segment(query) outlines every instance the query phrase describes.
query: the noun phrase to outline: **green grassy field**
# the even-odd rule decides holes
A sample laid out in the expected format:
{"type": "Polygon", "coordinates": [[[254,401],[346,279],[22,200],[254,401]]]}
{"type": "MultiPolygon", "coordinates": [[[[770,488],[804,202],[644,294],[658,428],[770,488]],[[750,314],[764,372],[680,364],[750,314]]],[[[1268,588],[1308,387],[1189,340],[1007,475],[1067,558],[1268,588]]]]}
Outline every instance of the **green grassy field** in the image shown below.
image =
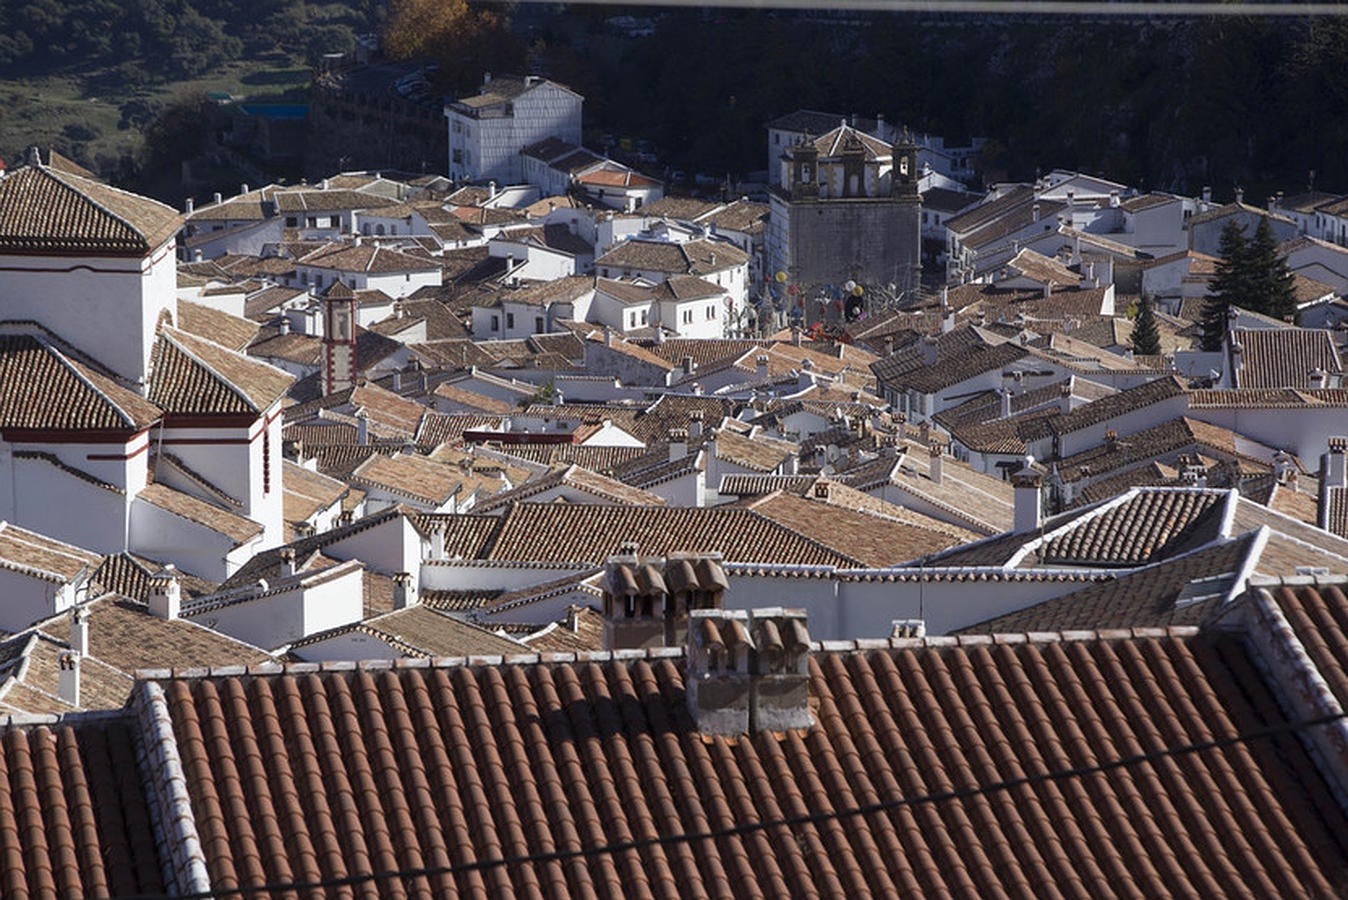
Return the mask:
{"type": "Polygon", "coordinates": [[[165,85],[118,85],[105,73],[53,76],[0,82],[0,156],[17,163],[28,146],[51,147],[105,176],[113,173],[124,159],[137,157],[143,145],[142,129],[152,118],[155,112],[181,98],[212,92],[227,93],[237,101],[272,101],[297,98],[309,85],[311,69],[279,54],[269,59],[232,62],[201,78],[165,85]]]}

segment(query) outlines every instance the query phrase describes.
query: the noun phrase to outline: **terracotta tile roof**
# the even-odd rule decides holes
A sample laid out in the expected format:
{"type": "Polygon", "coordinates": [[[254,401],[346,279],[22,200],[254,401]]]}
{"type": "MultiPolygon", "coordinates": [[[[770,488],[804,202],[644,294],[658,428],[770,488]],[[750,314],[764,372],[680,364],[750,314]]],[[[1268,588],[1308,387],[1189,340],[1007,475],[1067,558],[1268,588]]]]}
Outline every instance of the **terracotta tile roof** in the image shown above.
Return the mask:
{"type": "Polygon", "coordinates": [[[1252,590],[1276,606],[1290,628],[1296,642],[1307,655],[1313,668],[1324,680],[1325,687],[1341,707],[1348,702],[1348,642],[1345,638],[1345,628],[1348,624],[1348,598],[1345,594],[1345,584],[1342,578],[1320,583],[1303,583],[1306,579],[1286,579],[1284,584],[1251,585],[1252,590]]]}
{"type": "Polygon", "coordinates": [[[467,430],[484,429],[493,430],[503,427],[504,417],[497,415],[470,413],[428,413],[423,416],[416,437],[416,442],[420,447],[433,448],[445,443],[454,444],[462,443],[462,434],[467,430]]]}
{"type": "Polygon", "coordinates": [[[137,499],[169,512],[186,520],[203,526],[231,539],[237,547],[259,536],[264,526],[252,520],[220,508],[190,495],[158,483],[148,485],[137,494],[137,499]]]}
{"type": "Polygon", "coordinates": [[[463,612],[482,609],[494,605],[497,598],[505,592],[494,589],[427,589],[422,592],[420,599],[422,604],[430,608],[446,612],[463,612]]]}
{"type": "Polygon", "coordinates": [[[259,340],[247,348],[248,355],[266,359],[274,359],[292,362],[307,366],[318,366],[322,357],[322,339],[318,336],[293,332],[286,334],[279,334],[259,340]]]}
{"type": "Polygon", "coordinates": [[[595,265],[602,268],[654,271],[670,274],[706,275],[747,263],[748,256],[735,245],[719,241],[701,240],[678,243],[632,239],[623,242],[597,259],[595,265]]]}
{"type": "Polygon", "coordinates": [[[229,349],[242,352],[258,335],[258,325],[247,319],[234,316],[206,306],[179,299],[177,307],[177,324],[183,331],[222,345],[229,349]]]}
{"type": "MultiPolygon", "coordinates": [[[[93,579],[102,590],[143,604],[147,602],[151,586],[151,577],[164,568],[163,564],[126,553],[108,555],[94,574],[93,579]]],[[[181,571],[178,574],[181,591],[185,598],[213,593],[219,588],[217,584],[181,571]]]]}
{"type": "Polygon", "coordinates": [[[760,435],[751,438],[723,428],[715,436],[716,457],[761,472],[768,473],[780,468],[787,459],[798,452],[799,446],[793,443],[760,435]]]}
{"type": "Polygon", "coordinates": [[[522,287],[510,289],[499,294],[500,299],[505,302],[516,302],[543,307],[553,303],[569,303],[595,289],[595,278],[588,276],[573,276],[559,278],[551,281],[533,283],[522,287]]]}
{"type": "MultiPolygon", "coordinates": [[[[884,515],[839,506],[814,499],[813,495],[801,497],[786,493],[775,493],[745,503],[748,508],[867,566],[880,568],[893,566],[976,539],[975,534],[921,514],[888,504],[884,515]]],[[[842,485],[828,485],[836,492],[842,485]]]]}
{"type": "Polygon", "coordinates": [[[282,397],[295,381],[294,377],[283,371],[212,342],[169,327],[162,327],[155,346],[149,395],[151,400],[170,414],[261,414],[282,397]]]}
{"type": "Polygon", "coordinates": [[[520,638],[534,653],[576,653],[601,651],[603,647],[603,613],[591,606],[573,606],[568,609],[566,617],[543,628],[520,638]]]}
{"type": "Polygon", "coordinates": [[[146,256],[172,238],[182,224],[182,216],[165,204],[44,165],[22,167],[0,178],[0,253],[81,255],[146,256]]]}
{"type": "Polygon", "coordinates": [[[412,437],[416,432],[422,416],[428,412],[425,406],[374,383],[362,382],[353,387],[301,404],[292,405],[285,410],[286,422],[304,421],[322,411],[329,412],[346,409],[353,415],[358,411],[366,414],[370,431],[384,437],[412,437]]]}
{"type": "Polygon", "coordinates": [[[623,464],[646,454],[648,449],[641,447],[612,447],[569,444],[522,445],[505,445],[493,449],[494,453],[528,462],[548,465],[575,464],[600,473],[610,473],[623,464]]]}
{"type": "Polygon", "coordinates": [[[1122,415],[1168,400],[1186,395],[1186,387],[1178,377],[1169,376],[1150,381],[1136,387],[1105,396],[1050,420],[1050,426],[1054,434],[1061,435],[1068,434],[1088,428],[1122,415]]]}
{"type": "Polygon", "coordinates": [[[464,546],[453,546],[446,540],[447,553],[471,559],[602,564],[625,541],[637,541],[643,554],[666,554],[673,551],[720,552],[728,561],[743,562],[821,564],[855,567],[856,561],[749,509],[726,507],[701,508],[606,506],[526,503],[514,505],[498,516],[488,517],[499,527],[493,533],[469,532],[464,546]]]}
{"type": "Polygon", "coordinates": [[[102,556],[79,547],[24,529],[5,521],[0,521],[0,568],[6,569],[57,583],[67,583],[92,576],[102,561],[102,556]]]}
{"type": "Polygon", "coordinates": [[[135,771],[136,726],[130,717],[78,719],[28,728],[8,727],[0,744],[0,763],[10,776],[0,780],[0,808],[12,828],[11,853],[2,869],[6,896],[121,896],[167,892],[145,792],[129,774],[135,771]]]}
{"type": "MultiPolygon", "coordinates": [[[[743,199],[739,199],[713,212],[698,217],[697,222],[712,225],[719,229],[734,231],[752,235],[762,233],[765,229],[770,210],[769,205],[743,199]]],[[[649,211],[649,206],[642,210],[649,211]]]]}
{"type": "Polygon", "coordinates": [[[515,414],[519,411],[517,406],[468,388],[463,388],[451,382],[443,382],[434,388],[432,396],[449,402],[452,406],[465,407],[475,415],[488,415],[498,419],[515,414]]]}
{"type": "MultiPolygon", "coordinates": [[[[1026,413],[1009,418],[968,425],[951,423],[946,426],[955,440],[972,451],[982,453],[1010,455],[1024,454],[1028,443],[1053,435],[1053,422],[1062,415],[1059,408],[1050,408],[1026,413]]],[[[938,416],[938,421],[946,422],[938,416]]]]}
{"type": "Polygon", "coordinates": [[[1077,520],[1063,533],[1049,535],[1037,554],[1039,563],[1048,566],[1070,565],[1119,566],[1146,564],[1188,549],[1193,549],[1219,536],[1228,495],[1225,491],[1159,489],[1136,492],[1122,502],[1101,507],[1092,514],[1077,520]]]}
{"type": "Polygon", "coordinates": [[[407,889],[443,896],[794,896],[806,885],[827,896],[985,896],[1058,890],[1085,896],[1125,884],[1142,896],[1197,895],[1333,896],[1341,884],[1346,819],[1296,734],[1277,730],[1288,721],[1239,637],[1154,630],[1015,642],[888,641],[872,649],[818,651],[808,663],[814,725],[804,730],[727,738],[694,731],[680,656],[596,657],[533,663],[344,668],[292,667],[279,672],[162,679],[212,884],[262,885],[431,866],[431,873],[407,878],[407,889]],[[1241,737],[1265,727],[1273,733],[1255,742],[1241,737]]]}
{"type": "Polygon", "coordinates": [[[378,488],[403,496],[410,500],[437,507],[446,503],[464,487],[464,479],[458,469],[431,460],[419,455],[399,453],[387,456],[378,454],[370,456],[352,472],[349,480],[367,490],[378,488]]]}
{"type": "Polygon", "coordinates": [[[303,256],[296,260],[296,265],[347,272],[357,272],[377,274],[416,272],[440,269],[437,261],[385,248],[375,244],[363,243],[356,245],[339,243],[327,245],[303,256]]]}
{"type": "Polygon", "coordinates": [[[118,709],[124,705],[135,682],[131,674],[108,665],[96,657],[86,656],[81,660],[79,706],[74,706],[60,695],[61,654],[70,648],[64,640],[53,639],[36,628],[24,633],[33,639],[25,645],[23,663],[7,676],[0,699],[0,708],[6,712],[33,715],[58,715],[86,710],[105,710],[118,709]]]}
{"type": "Polygon", "coordinates": [[[991,634],[1172,626],[1202,624],[1222,609],[1223,600],[1238,587],[1238,577],[1254,545],[1254,537],[1249,535],[1149,566],[1036,605],[965,628],[959,634],[991,634]]]}
{"type": "Polygon", "coordinates": [[[325,212],[372,209],[396,206],[399,201],[363,191],[338,189],[285,189],[276,191],[270,195],[279,213],[302,212],[325,212]]]}
{"type": "Polygon", "coordinates": [[[327,509],[340,501],[351,490],[346,483],[283,459],[283,481],[285,492],[283,500],[283,514],[286,520],[293,523],[305,521],[320,510],[327,509]]]}
{"type": "Polygon", "coordinates": [[[1278,389],[1202,389],[1189,391],[1189,409],[1240,409],[1348,407],[1348,389],[1341,388],[1311,389],[1282,388],[1278,389]]]}
{"type": "Polygon", "coordinates": [[[1234,332],[1235,339],[1242,348],[1242,366],[1235,370],[1236,387],[1249,389],[1310,388],[1310,372],[1317,369],[1332,377],[1342,374],[1343,366],[1331,332],[1323,329],[1241,329],[1234,332]]]}
{"type": "Polygon", "coordinates": [[[848,149],[858,147],[863,150],[866,160],[871,161],[890,158],[892,154],[892,147],[884,141],[842,122],[812,141],[821,158],[839,157],[848,149]]]}
{"type": "MultiPolygon", "coordinates": [[[[886,385],[896,390],[911,389],[924,394],[932,394],[970,379],[984,373],[999,370],[1026,357],[1029,353],[1026,349],[1011,342],[996,345],[974,344],[961,356],[948,355],[939,359],[933,364],[916,369],[900,377],[885,380],[886,385]]],[[[878,361],[872,370],[879,366],[878,361]]],[[[877,378],[882,378],[877,371],[877,378]]]]}
{"type": "Polygon", "coordinates": [[[101,430],[140,431],[161,418],[160,409],[133,392],[122,387],[112,379],[77,361],[44,336],[29,334],[0,335],[0,427],[15,429],[101,430]]]}
{"type": "Polygon", "coordinates": [[[392,611],[352,625],[343,626],[312,635],[291,645],[291,656],[304,660],[306,647],[339,636],[357,633],[384,644],[400,656],[423,659],[446,657],[493,656],[511,655],[528,651],[526,645],[429,607],[418,605],[406,609],[392,611]]]}
{"type": "Polygon", "coordinates": [[[589,172],[584,172],[575,177],[576,182],[583,185],[626,188],[632,187],[643,188],[660,186],[661,182],[628,168],[624,166],[620,168],[615,165],[610,164],[589,172]]]}
{"type": "MultiPolygon", "coordinates": [[[[652,505],[665,505],[663,498],[574,464],[569,464],[541,477],[532,479],[508,491],[478,502],[474,507],[474,512],[486,512],[515,502],[543,502],[529,500],[539,494],[563,486],[575,489],[594,498],[592,502],[605,504],[612,503],[637,506],[652,505]]],[[[588,502],[568,500],[568,502],[588,502]]]]}
{"type": "Polygon", "coordinates": [[[1177,417],[1155,426],[1064,458],[1057,463],[1059,477],[1065,482],[1074,483],[1088,477],[1092,479],[1148,461],[1193,449],[1217,451],[1240,461],[1242,471],[1270,471],[1268,460],[1273,454],[1271,447],[1263,460],[1249,453],[1261,445],[1226,429],[1186,417],[1177,417]]]}
{"type": "Polygon", "coordinates": [[[720,204],[695,198],[667,195],[642,206],[640,213],[647,217],[669,218],[691,222],[723,208],[720,204]]]}

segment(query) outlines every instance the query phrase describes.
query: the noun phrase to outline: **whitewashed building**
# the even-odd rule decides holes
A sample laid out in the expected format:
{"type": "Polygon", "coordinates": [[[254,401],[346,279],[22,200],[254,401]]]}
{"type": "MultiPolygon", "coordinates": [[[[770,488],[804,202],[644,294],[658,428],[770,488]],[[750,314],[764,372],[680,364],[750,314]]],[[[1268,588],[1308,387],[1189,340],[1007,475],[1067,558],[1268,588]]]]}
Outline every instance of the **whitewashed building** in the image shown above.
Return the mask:
{"type": "Polygon", "coordinates": [[[492,78],[488,73],[478,95],[459,99],[446,106],[445,115],[448,121],[448,176],[457,181],[480,181],[490,179],[503,183],[517,183],[525,179],[521,150],[551,137],[576,145],[581,144],[581,122],[583,97],[566,87],[538,76],[492,78]]]}

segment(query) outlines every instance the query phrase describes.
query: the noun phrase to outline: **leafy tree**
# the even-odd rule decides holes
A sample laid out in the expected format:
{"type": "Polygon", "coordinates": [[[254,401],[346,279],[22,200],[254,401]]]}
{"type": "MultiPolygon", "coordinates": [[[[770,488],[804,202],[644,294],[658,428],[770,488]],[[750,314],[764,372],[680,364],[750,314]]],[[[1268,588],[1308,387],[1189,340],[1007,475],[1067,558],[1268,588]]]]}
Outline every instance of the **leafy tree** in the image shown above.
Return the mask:
{"type": "Polygon", "coordinates": [[[392,0],[382,35],[382,47],[390,57],[397,59],[429,57],[439,61],[441,75],[456,87],[469,87],[485,71],[516,69],[522,64],[523,56],[519,44],[510,34],[507,20],[492,9],[462,0],[392,0]]]}
{"type": "Polygon", "coordinates": [[[1265,315],[1280,319],[1296,316],[1297,308],[1293,278],[1285,257],[1278,253],[1276,240],[1267,217],[1261,217],[1248,247],[1246,263],[1251,292],[1249,300],[1250,308],[1265,315]]]}
{"type": "Polygon", "coordinates": [[[1140,299],[1132,333],[1132,340],[1134,353],[1140,355],[1158,355],[1161,351],[1159,335],[1151,298],[1144,294],[1140,299]]]}
{"type": "Polygon", "coordinates": [[[1244,234],[1244,226],[1231,218],[1223,227],[1219,245],[1221,256],[1202,309],[1200,349],[1209,352],[1221,351],[1226,334],[1229,311],[1234,306],[1248,307],[1251,290],[1247,260],[1249,253],[1249,243],[1244,234]]]}

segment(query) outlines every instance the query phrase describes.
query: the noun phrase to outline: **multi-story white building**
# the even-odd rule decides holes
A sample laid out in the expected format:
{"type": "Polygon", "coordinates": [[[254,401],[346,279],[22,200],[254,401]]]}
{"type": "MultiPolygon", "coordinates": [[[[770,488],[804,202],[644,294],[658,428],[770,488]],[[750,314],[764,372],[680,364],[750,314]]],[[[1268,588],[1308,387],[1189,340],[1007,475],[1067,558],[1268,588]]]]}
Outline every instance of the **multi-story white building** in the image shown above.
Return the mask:
{"type": "Polygon", "coordinates": [[[448,120],[448,176],[457,181],[493,180],[513,184],[524,180],[524,164],[521,151],[548,138],[556,138],[578,146],[581,142],[582,97],[567,87],[537,76],[492,78],[488,73],[479,95],[459,99],[446,106],[445,115],[448,120]]]}

